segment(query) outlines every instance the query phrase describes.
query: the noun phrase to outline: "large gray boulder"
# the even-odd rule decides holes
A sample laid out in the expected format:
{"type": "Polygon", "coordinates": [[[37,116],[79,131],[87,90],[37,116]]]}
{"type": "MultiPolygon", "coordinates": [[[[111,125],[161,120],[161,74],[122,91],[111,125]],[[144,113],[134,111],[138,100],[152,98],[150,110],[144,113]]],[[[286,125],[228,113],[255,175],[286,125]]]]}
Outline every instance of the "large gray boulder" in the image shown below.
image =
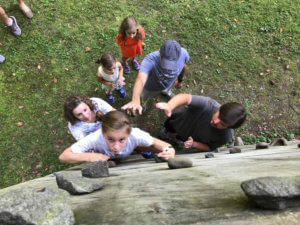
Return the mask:
{"type": "Polygon", "coordinates": [[[82,176],[91,178],[108,177],[109,175],[109,170],[108,168],[109,166],[107,161],[96,161],[98,162],[94,162],[88,163],[84,165],[83,166],[81,172],[82,170],[82,176]]]}
{"type": "Polygon", "coordinates": [[[72,225],[75,221],[73,213],[70,207],[69,193],[61,190],[56,190],[45,188],[39,190],[35,190],[31,188],[22,189],[8,192],[0,197],[0,224],[11,225],[62,225],[60,224],[68,225],[72,225]]]}
{"type": "Polygon", "coordinates": [[[244,181],[241,185],[241,187],[245,193],[248,198],[256,203],[256,205],[262,208],[271,209],[282,209],[290,207],[295,207],[300,206],[300,177],[298,176],[296,177],[286,177],[288,178],[280,177],[265,177],[244,181]]]}
{"type": "Polygon", "coordinates": [[[98,179],[92,179],[83,177],[71,171],[70,172],[66,171],[65,172],[61,172],[57,174],[56,179],[57,184],[59,188],[66,190],[71,194],[73,195],[90,193],[97,190],[101,189],[103,185],[102,184],[98,179]]]}

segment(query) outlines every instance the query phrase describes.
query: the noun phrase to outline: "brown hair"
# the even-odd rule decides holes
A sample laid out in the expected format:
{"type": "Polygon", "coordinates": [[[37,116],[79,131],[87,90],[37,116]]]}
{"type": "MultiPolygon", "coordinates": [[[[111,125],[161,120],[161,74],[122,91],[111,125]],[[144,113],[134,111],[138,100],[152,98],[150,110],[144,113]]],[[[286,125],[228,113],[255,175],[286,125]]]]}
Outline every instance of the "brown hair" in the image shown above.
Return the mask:
{"type": "Polygon", "coordinates": [[[101,57],[101,58],[96,59],[96,63],[101,64],[104,68],[109,69],[113,67],[114,63],[118,62],[117,61],[113,54],[111,53],[104,53],[101,57]]]}
{"type": "Polygon", "coordinates": [[[142,40],[142,35],[139,29],[140,25],[137,22],[133,16],[127,16],[122,22],[119,29],[119,34],[121,34],[121,37],[123,41],[125,41],[126,35],[126,31],[130,29],[135,28],[137,29],[137,33],[135,38],[136,38],[137,41],[142,40]]]}
{"type": "Polygon", "coordinates": [[[228,128],[236,129],[242,125],[246,119],[246,111],[244,107],[241,104],[234,102],[230,103],[227,103],[221,106],[220,109],[219,118],[225,123],[229,125],[228,128]]]}
{"type": "Polygon", "coordinates": [[[105,133],[110,130],[119,130],[123,128],[126,128],[126,131],[129,135],[131,132],[131,126],[130,122],[128,118],[123,112],[117,111],[111,111],[104,115],[103,113],[98,113],[99,111],[96,114],[96,119],[101,122],[102,122],[102,129],[103,133],[105,133]]]}
{"type": "Polygon", "coordinates": [[[67,98],[64,104],[64,118],[68,121],[73,125],[79,120],[74,116],[73,111],[79,104],[83,102],[83,103],[87,104],[92,112],[95,108],[95,107],[90,99],[84,96],[80,95],[73,94],[67,98]]]}

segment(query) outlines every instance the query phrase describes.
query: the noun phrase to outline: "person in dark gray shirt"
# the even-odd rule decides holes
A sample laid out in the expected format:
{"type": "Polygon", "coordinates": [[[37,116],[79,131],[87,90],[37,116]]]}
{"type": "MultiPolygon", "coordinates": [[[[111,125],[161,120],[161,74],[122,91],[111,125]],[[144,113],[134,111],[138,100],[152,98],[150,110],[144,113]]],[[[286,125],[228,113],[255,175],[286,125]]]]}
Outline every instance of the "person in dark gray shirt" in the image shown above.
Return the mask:
{"type": "Polygon", "coordinates": [[[231,141],[233,137],[233,130],[241,126],[246,118],[246,110],[241,104],[233,102],[225,104],[221,106],[218,102],[208,97],[186,94],[178,94],[171,99],[168,103],[161,102],[156,104],[156,107],[165,111],[165,114],[169,117],[164,124],[164,132],[166,136],[175,135],[180,140],[184,141],[184,148],[195,148],[201,151],[211,151],[231,141]],[[174,111],[173,110],[183,105],[187,106],[174,111]]]}

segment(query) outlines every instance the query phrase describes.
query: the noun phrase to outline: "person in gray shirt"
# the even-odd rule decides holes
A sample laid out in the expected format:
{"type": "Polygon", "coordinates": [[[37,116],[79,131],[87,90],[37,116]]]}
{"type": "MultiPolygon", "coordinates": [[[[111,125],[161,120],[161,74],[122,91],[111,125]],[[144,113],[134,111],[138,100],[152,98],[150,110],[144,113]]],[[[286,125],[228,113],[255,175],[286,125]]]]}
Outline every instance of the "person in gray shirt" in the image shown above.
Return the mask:
{"type": "Polygon", "coordinates": [[[174,83],[175,88],[180,89],[182,86],[183,77],[185,76],[187,68],[186,64],[189,60],[189,55],[186,50],[187,49],[182,48],[178,42],[174,40],[169,40],[164,42],[159,51],[152,52],[145,57],[141,64],[141,67],[134,85],[132,97],[131,101],[122,107],[122,110],[135,114],[136,110],[138,111],[140,115],[146,110],[146,104],[148,100],[152,98],[161,93],[171,98],[174,96],[171,90],[170,90],[174,83]]]}
{"type": "Polygon", "coordinates": [[[231,141],[233,137],[233,130],[241,126],[244,122],[246,118],[246,109],[240,104],[235,102],[227,103],[221,106],[218,102],[208,97],[186,94],[178,94],[171,99],[168,103],[161,102],[156,104],[157,108],[165,111],[165,113],[169,118],[165,121],[162,133],[166,138],[174,137],[184,142],[184,148],[195,148],[201,151],[211,151],[231,141]],[[174,109],[186,105],[184,106],[173,112],[174,109]]]}

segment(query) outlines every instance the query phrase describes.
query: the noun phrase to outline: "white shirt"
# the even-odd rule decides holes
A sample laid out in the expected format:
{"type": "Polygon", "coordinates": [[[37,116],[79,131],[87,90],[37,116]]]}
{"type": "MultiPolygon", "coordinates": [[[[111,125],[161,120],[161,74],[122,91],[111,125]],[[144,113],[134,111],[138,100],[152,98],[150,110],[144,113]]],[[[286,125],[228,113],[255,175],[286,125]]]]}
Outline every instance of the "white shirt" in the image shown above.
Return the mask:
{"type": "MultiPolygon", "coordinates": [[[[80,139],[97,130],[101,128],[101,122],[97,121],[93,123],[89,123],[81,121],[77,121],[73,126],[69,121],[68,126],[68,127],[72,135],[76,140],[80,140],[80,139]]],[[[90,99],[95,107],[94,111],[95,113],[100,110],[102,112],[105,114],[109,112],[113,109],[108,103],[103,100],[99,98],[90,98],[90,99]]]]}
{"type": "Polygon", "coordinates": [[[75,143],[71,146],[71,149],[73,153],[84,153],[89,151],[90,150],[94,150],[94,152],[96,152],[104,154],[112,158],[119,157],[125,157],[131,154],[134,149],[138,146],[147,146],[147,147],[152,145],[154,141],[153,137],[148,133],[139,129],[140,128],[132,128],[131,132],[127,140],[127,142],[124,148],[116,155],[112,152],[110,150],[106,143],[106,142],[101,129],[98,130],[75,143]]]}

